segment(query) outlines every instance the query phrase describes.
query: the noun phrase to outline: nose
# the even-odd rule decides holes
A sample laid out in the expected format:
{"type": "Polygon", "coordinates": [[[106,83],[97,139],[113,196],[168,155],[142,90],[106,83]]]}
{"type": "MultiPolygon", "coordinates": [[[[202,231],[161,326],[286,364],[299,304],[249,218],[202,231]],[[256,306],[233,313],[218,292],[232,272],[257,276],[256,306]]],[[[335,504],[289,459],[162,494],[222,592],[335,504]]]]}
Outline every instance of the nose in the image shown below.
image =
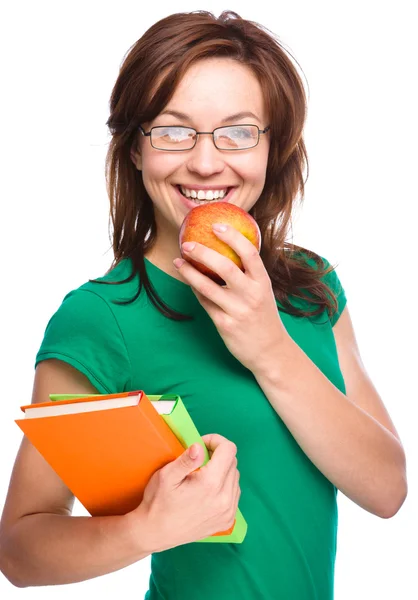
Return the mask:
{"type": "Polygon", "coordinates": [[[220,150],[215,147],[212,136],[204,134],[205,135],[199,135],[195,146],[191,151],[187,162],[187,166],[190,171],[198,174],[203,177],[207,177],[213,174],[222,172],[225,166],[224,158],[220,150]]]}

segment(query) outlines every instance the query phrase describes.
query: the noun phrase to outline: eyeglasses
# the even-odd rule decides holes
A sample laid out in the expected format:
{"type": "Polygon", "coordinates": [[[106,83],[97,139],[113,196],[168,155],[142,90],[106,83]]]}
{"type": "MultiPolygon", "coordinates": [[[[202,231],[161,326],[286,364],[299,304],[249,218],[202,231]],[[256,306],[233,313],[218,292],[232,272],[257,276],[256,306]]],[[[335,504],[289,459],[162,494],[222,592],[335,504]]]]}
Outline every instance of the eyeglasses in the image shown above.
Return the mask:
{"type": "Polygon", "coordinates": [[[215,146],[220,150],[228,150],[230,151],[243,150],[255,147],[259,142],[260,134],[264,134],[270,129],[270,125],[261,131],[256,125],[243,124],[239,125],[220,127],[215,129],[211,132],[199,132],[192,128],[181,126],[162,126],[152,127],[150,131],[146,133],[140,125],[139,128],[143,136],[149,136],[153,148],[166,151],[183,151],[192,149],[196,144],[199,135],[211,135],[215,146]]]}

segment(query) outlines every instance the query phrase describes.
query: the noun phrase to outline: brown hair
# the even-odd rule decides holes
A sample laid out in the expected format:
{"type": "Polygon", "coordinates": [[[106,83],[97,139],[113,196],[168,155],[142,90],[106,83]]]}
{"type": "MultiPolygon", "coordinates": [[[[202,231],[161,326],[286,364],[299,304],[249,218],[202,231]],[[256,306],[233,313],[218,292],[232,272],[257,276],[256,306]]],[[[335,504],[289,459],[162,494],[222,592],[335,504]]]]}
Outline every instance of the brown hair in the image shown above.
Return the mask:
{"type": "Polygon", "coordinates": [[[110,204],[110,216],[113,226],[113,245],[114,259],[108,273],[123,259],[130,258],[132,263],[132,275],[119,283],[90,280],[99,283],[119,284],[130,281],[139,273],[139,289],[133,299],[116,303],[127,304],[137,299],[143,286],[150,300],[163,315],[176,320],[191,320],[191,316],[174,311],[158,296],[147,275],[144,256],[156,242],[156,231],[153,204],[144,186],[141,172],[136,169],[130,157],[131,148],[136,143],[139,124],[153,121],[168,103],[186,70],[197,61],[217,56],[231,58],[252,69],[262,88],[271,129],[269,154],[265,185],[262,193],[250,212],[260,227],[262,242],[260,255],[271,280],[275,296],[287,313],[300,317],[321,314],[326,308],[330,317],[338,308],[335,293],[321,278],[333,270],[318,254],[286,241],[288,230],[292,225],[292,212],[299,194],[302,203],[304,192],[303,170],[309,164],[302,135],[307,109],[306,97],[301,78],[282,46],[272,33],[257,23],[243,19],[236,12],[224,11],[218,18],[206,11],[172,14],[152,25],[127,52],[111,95],[108,126],[112,135],[106,159],[106,181],[110,204]],[[318,306],[314,311],[299,310],[289,302],[289,295],[318,306]],[[156,89],[153,97],[150,91],[156,89]],[[312,261],[318,268],[312,268],[312,261]]]}

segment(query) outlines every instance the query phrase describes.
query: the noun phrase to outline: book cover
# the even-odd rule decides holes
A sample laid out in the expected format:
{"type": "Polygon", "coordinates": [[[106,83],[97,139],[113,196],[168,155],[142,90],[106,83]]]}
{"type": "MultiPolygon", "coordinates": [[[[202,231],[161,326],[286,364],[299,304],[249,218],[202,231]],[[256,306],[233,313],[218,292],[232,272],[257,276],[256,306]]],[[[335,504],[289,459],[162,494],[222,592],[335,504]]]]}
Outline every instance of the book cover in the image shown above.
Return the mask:
{"type": "MultiPolygon", "coordinates": [[[[180,396],[173,394],[147,395],[141,390],[116,394],[77,395],[65,394],[50,394],[50,402],[21,406],[26,418],[15,421],[23,432],[92,516],[124,514],[137,507],[142,500],[144,490],[153,473],[181,455],[185,449],[194,443],[199,443],[204,450],[205,457],[202,466],[209,461],[209,453],[180,396]],[[115,408],[115,402],[126,404],[115,408]],[[59,414],[64,409],[68,414],[59,414]],[[41,416],[46,410],[48,416],[41,416]]],[[[196,542],[215,542],[242,543],[247,531],[247,524],[238,508],[234,524],[229,530],[215,534],[196,542]]]]}

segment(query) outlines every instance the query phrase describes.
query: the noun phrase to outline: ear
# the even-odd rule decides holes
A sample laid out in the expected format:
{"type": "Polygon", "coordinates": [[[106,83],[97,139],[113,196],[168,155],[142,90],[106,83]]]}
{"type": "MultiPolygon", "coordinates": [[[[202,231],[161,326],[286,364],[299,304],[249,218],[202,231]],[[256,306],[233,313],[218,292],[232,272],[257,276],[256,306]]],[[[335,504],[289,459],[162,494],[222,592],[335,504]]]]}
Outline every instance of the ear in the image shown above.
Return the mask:
{"type": "Polygon", "coordinates": [[[142,158],[141,154],[138,150],[133,147],[131,149],[130,156],[132,161],[138,170],[141,171],[142,169],[142,158]]]}

